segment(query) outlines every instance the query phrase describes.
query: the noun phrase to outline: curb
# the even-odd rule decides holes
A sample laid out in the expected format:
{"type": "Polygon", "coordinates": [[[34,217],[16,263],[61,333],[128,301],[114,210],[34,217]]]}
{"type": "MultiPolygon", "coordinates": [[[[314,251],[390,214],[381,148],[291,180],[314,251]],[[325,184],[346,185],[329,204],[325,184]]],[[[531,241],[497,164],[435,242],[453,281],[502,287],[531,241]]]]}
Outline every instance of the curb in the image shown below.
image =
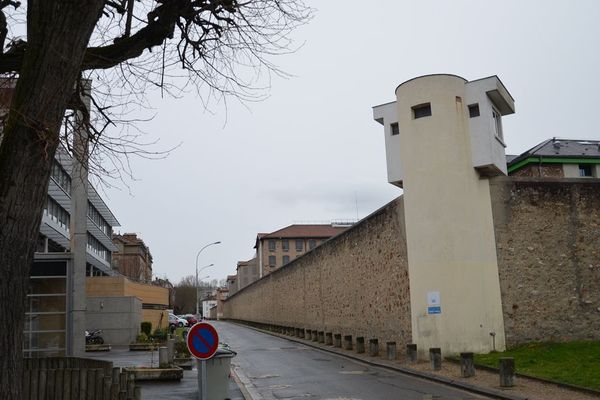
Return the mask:
{"type": "MultiPolygon", "coordinates": [[[[518,377],[553,385],[566,389],[580,392],[597,396],[600,396],[600,390],[574,385],[553,380],[530,375],[521,373],[516,373],[517,378],[518,377]]],[[[500,369],[484,365],[475,363],[474,366],[478,369],[498,373],[500,369]]],[[[460,364],[460,360],[456,359],[452,357],[447,357],[446,360],[456,364],[460,364]]]]}
{"type": "Polygon", "coordinates": [[[254,390],[254,386],[251,382],[249,378],[247,378],[240,367],[232,365],[231,370],[230,368],[231,375],[235,382],[238,386],[243,395],[245,400],[264,400],[260,394],[254,390]]]}
{"type": "MultiPolygon", "coordinates": [[[[390,370],[408,375],[442,384],[477,394],[500,400],[528,400],[527,397],[519,396],[505,393],[495,390],[477,386],[448,378],[439,376],[426,372],[422,372],[399,366],[393,366],[357,357],[353,355],[340,352],[331,348],[323,347],[314,343],[304,340],[250,326],[239,322],[227,321],[234,324],[260,332],[268,334],[293,342],[298,343],[326,352],[330,353],[372,366],[390,370]]],[[[263,398],[261,397],[257,398],[251,398],[247,400],[258,400],[263,398]]]]}

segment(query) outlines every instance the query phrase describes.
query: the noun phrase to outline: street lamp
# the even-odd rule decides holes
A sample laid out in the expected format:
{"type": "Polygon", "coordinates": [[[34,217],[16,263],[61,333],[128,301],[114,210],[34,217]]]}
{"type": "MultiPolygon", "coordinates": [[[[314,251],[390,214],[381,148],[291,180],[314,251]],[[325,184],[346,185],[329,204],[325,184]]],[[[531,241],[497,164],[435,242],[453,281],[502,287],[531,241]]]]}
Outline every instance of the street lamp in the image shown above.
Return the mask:
{"type": "MultiPolygon", "coordinates": [[[[199,304],[199,294],[198,289],[196,293],[197,301],[197,306],[196,304],[197,310],[196,317],[199,321],[199,317],[200,319],[198,312],[200,311],[198,310],[199,304]]],[[[199,278],[199,282],[201,282],[205,279],[211,278],[210,277],[210,275],[209,275],[199,278]]]]}
{"type": "MultiPolygon", "coordinates": [[[[202,247],[197,253],[195,267],[196,265],[196,318],[199,318],[199,298],[198,294],[199,290],[198,271],[199,273],[198,266],[198,262],[199,256],[203,250],[210,246],[222,243],[219,241],[215,241],[217,242],[210,243],[202,247]]],[[[213,265],[212,263],[211,265],[201,268],[203,269],[208,268],[208,267],[213,265]]]]}
{"type": "Polygon", "coordinates": [[[210,264],[205,266],[199,269],[198,269],[196,264],[196,318],[199,318],[199,310],[200,294],[199,296],[200,290],[199,283],[203,280],[209,277],[209,276],[204,277],[199,279],[198,277],[199,273],[208,268],[214,266],[213,262],[210,264]]]}

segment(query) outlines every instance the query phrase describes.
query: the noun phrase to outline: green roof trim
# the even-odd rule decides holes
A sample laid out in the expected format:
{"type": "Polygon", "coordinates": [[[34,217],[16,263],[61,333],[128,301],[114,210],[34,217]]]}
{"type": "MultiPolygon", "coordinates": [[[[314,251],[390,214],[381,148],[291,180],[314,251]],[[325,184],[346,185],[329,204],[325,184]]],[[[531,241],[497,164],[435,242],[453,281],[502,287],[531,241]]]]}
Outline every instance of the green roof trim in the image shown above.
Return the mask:
{"type": "Polygon", "coordinates": [[[600,158],[573,158],[551,157],[529,157],[518,162],[508,167],[508,172],[511,173],[515,171],[520,169],[526,165],[531,164],[550,163],[557,164],[555,163],[564,164],[600,164],[600,158]]]}

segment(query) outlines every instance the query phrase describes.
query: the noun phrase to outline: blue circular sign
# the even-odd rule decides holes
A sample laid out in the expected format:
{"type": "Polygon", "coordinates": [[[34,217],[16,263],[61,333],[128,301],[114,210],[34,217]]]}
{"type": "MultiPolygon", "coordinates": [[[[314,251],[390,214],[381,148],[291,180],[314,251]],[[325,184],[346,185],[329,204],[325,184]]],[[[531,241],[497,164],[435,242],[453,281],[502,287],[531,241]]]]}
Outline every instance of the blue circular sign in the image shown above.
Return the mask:
{"type": "Polygon", "coordinates": [[[212,325],[204,322],[200,322],[192,326],[188,333],[186,343],[187,341],[187,346],[190,352],[195,358],[203,360],[211,358],[217,350],[219,342],[218,333],[212,325]]]}

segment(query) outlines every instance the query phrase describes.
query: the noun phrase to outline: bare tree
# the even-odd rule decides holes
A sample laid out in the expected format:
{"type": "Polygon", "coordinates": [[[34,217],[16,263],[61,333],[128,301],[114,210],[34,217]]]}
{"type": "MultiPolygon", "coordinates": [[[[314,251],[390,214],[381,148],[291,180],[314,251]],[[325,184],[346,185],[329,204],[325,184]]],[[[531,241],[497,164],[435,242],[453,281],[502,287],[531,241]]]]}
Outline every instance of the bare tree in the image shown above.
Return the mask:
{"type": "MultiPolygon", "coordinates": [[[[84,120],[92,122],[91,111],[81,107],[77,90],[82,79],[93,78],[105,82],[104,90],[98,90],[105,100],[127,105],[128,98],[118,96],[128,92],[140,102],[147,87],[157,86],[168,92],[174,89],[167,82],[183,85],[191,84],[216,96],[232,94],[244,99],[261,98],[254,90],[263,71],[279,73],[269,56],[288,52],[290,43],[287,35],[295,27],[309,18],[311,11],[299,0],[32,0],[23,5],[17,1],[0,0],[0,73],[18,78],[3,130],[0,146],[0,313],[7,328],[0,333],[0,398],[21,399],[22,350],[26,288],[48,186],[53,156],[61,140],[60,129],[67,107],[88,115],[84,120]],[[123,88],[116,95],[110,88],[123,88]]],[[[89,123],[94,150],[127,151],[116,144],[102,141],[106,127],[89,123]]],[[[107,127],[115,123],[108,112],[109,103],[94,98],[92,105],[107,127]]]]}

